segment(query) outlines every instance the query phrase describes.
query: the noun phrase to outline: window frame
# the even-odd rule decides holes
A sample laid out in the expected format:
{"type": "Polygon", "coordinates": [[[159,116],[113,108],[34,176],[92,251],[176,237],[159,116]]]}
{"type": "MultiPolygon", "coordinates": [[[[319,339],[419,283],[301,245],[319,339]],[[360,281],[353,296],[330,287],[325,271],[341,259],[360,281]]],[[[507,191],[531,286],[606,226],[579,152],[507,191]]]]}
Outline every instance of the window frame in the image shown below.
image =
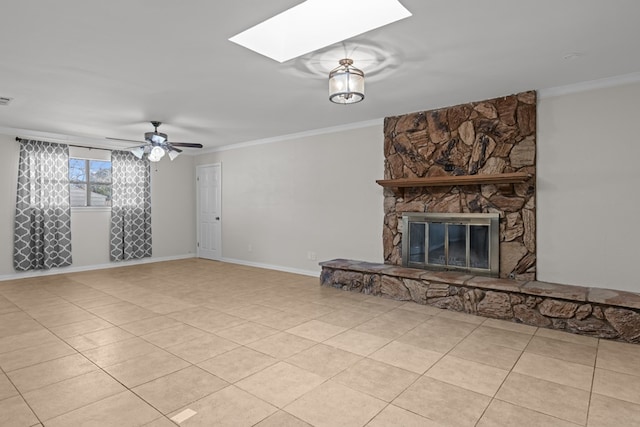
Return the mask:
{"type": "Polygon", "coordinates": [[[86,205],[82,206],[75,206],[71,205],[71,200],[70,201],[70,207],[72,211],[111,211],[111,205],[105,206],[91,206],[91,185],[94,184],[107,185],[112,188],[113,182],[112,175],[109,183],[101,182],[94,183],[90,178],[90,161],[104,162],[108,162],[111,167],[111,160],[70,155],[69,158],[69,166],[72,160],[79,160],[84,161],[84,170],[86,181],[73,180],[69,177],[68,183],[69,187],[70,197],[71,198],[71,185],[76,184],[85,185],[86,189],[85,196],[85,201],[86,205]]]}

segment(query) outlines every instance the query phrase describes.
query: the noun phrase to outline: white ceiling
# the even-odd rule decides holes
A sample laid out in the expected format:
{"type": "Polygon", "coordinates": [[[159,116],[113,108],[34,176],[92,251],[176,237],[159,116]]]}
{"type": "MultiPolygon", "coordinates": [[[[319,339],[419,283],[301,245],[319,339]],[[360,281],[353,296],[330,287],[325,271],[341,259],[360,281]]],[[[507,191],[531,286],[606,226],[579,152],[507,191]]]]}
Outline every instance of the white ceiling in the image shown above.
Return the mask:
{"type": "MultiPolygon", "coordinates": [[[[15,98],[9,106],[0,106],[0,130],[22,136],[83,137],[95,143],[106,137],[142,139],[151,119],[166,122],[161,128],[173,142],[199,142],[209,148],[379,119],[383,117],[495,97],[532,89],[544,89],[639,72],[640,0],[400,0],[414,16],[309,55],[280,64],[233,43],[226,39],[269,17],[300,3],[300,0],[135,0],[88,1],[84,0],[6,0],[0,8],[0,97],[15,98]],[[347,50],[367,76],[365,101],[348,107],[328,102],[327,75],[347,50]],[[579,53],[572,59],[563,58],[570,53],[579,53]]],[[[345,25],[354,17],[344,16],[345,25]]]]}

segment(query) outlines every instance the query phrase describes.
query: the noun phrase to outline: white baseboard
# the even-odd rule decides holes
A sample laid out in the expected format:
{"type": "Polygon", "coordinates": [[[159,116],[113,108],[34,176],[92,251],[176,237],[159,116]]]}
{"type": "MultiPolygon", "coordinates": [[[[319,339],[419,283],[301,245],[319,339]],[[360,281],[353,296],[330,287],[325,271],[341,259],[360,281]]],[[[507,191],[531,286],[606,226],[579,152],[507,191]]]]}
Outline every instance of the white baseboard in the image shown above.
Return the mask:
{"type": "MultiPolygon", "coordinates": [[[[50,269],[51,270],[35,270],[24,272],[16,272],[12,274],[0,275],[0,281],[5,281],[18,279],[71,273],[135,265],[192,258],[196,257],[194,253],[173,256],[145,258],[136,260],[113,262],[83,266],[73,266],[50,269]]],[[[313,277],[320,277],[320,272],[289,267],[229,258],[221,258],[220,261],[235,264],[267,269],[303,275],[313,277]]]]}
{"type": "Polygon", "coordinates": [[[314,277],[319,277],[321,272],[317,271],[306,270],[288,267],[262,263],[230,258],[226,258],[222,257],[219,261],[230,263],[248,266],[280,271],[297,274],[314,277]]]}
{"type": "Polygon", "coordinates": [[[35,270],[23,272],[16,272],[12,274],[0,275],[0,281],[4,281],[25,278],[37,277],[62,274],[87,271],[102,269],[136,265],[166,261],[194,258],[196,254],[185,254],[180,255],[161,257],[153,257],[127,261],[109,262],[110,263],[81,266],[73,266],[57,268],[46,270],[35,270]]]}

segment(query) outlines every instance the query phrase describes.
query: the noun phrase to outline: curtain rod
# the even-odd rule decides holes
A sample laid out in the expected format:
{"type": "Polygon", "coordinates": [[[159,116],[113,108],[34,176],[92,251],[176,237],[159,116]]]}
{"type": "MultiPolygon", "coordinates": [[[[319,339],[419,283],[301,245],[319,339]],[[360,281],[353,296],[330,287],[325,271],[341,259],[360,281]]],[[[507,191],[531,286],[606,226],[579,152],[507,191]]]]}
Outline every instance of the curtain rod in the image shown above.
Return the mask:
{"type": "MultiPolygon", "coordinates": [[[[84,148],[86,148],[92,150],[96,150],[111,151],[118,151],[118,150],[102,148],[88,146],[71,144],[64,144],[71,147],[84,148]]],[[[21,138],[16,136],[15,140],[19,142],[24,141],[28,141],[28,139],[21,138]]]]}

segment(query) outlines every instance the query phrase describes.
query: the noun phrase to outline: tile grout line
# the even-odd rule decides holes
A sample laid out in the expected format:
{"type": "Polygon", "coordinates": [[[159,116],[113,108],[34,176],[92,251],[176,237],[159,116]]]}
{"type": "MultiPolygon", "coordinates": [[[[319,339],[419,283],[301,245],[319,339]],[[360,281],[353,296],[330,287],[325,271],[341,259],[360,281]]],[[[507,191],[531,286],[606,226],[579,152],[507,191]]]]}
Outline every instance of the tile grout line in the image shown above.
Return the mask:
{"type": "MultiPolygon", "coordinates": [[[[383,408],[370,419],[365,424],[365,426],[369,423],[383,411],[391,405],[393,405],[393,401],[395,400],[417,382],[421,379],[424,378],[426,373],[441,360],[451,352],[455,346],[461,342],[466,338],[482,324],[482,323],[478,324],[475,324],[475,328],[469,331],[465,337],[461,338],[453,347],[446,352],[440,357],[428,368],[421,374],[418,374],[417,378],[414,380],[399,393],[389,402],[385,402],[386,404],[383,408]]],[[[382,347],[383,348],[395,341],[402,336],[407,334],[423,324],[426,323],[433,318],[438,317],[435,315],[417,325],[413,328],[401,335],[395,339],[393,339],[382,347]]],[[[423,418],[436,422],[436,421],[429,418],[423,415],[419,414],[407,409],[400,407],[402,409],[423,418]]],[[[370,359],[369,356],[381,349],[379,349],[364,357],[364,358],[375,361],[375,359],[370,359]]],[[[382,400],[365,392],[364,393],[377,399],[382,400]]],[[[341,384],[353,390],[355,390],[347,385],[341,384]]]]}
{"type": "MultiPolygon", "coordinates": [[[[7,379],[11,384],[14,388],[18,394],[17,396],[19,396],[40,424],[43,424],[43,422],[26,399],[24,397],[22,393],[7,374],[5,370],[0,367],[0,372],[1,372],[5,375],[7,379]]],[[[14,396],[11,396],[7,398],[8,399],[14,396]]]]}
{"type": "MultiPolygon", "coordinates": [[[[102,372],[124,387],[128,391],[132,391],[122,383],[108,372],[100,366],[95,363],[80,351],[70,345],[70,347],[74,349],[76,353],[86,359],[90,363],[94,365],[97,369],[97,370],[102,372]]],[[[54,417],[50,418],[51,419],[59,417],[71,412],[75,411],[103,400],[109,398],[123,392],[118,392],[107,396],[105,396],[100,399],[62,413],[58,414],[54,417]]],[[[60,383],[69,379],[76,378],[80,376],[85,375],[85,374],[76,375],[54,383],[50,384],[51,385],[60,383]]],[[[57,336],[54,332],[49,329],[45,327],[49,332],[53,334],[60,339],[64,341],[63,339],[57,336]]],[[[41,388],[47,387],[48,386],[40,387],[41,388]]]]}
{"type": "Polygon", "coordinates": [[[486,406],[481,415],[476,422],[474,426],[477,426],[484,416],[487,410],[495,400],[502,401],[496,398],[496,396],[499,392],[517,364],[520,360],[526,349],[532,340],[536,333],[539,328],[536,329],[530,336],[527,343],[521,351],[517,359],[509,370],[507,374],[504,378],[500,385],[497,389],[493,396],[491,396],[491,399],[488,405],[486,406]]]}
{"type": "MultiPolygon", "coordinates": [[[[549,382],[574,389],[575,390],[584,391],[586,390],[581,389],[568,385],[554,382],[554,381],[545,380],[540,378],[533,377],[529,375],[515,372],[519,375],[521,375],[538,380],[546,381],[549,382]]],[[[567,422],[575,424],[574,422],[563,418],[558,417],[554,415],[548,414],[535,409],[525,408],[526,409],[551,417],[567,422]]],[[[496,398],[493,399],[499,401],[516,406],[521,407],[513,403],[496,398]]],[[[526,346],[517,360],[519,361],[522,356],[526,351],[526,346]]],[[[566,361],[562,359],[558,359],[550,356],[541,355],[539,356],[553,358],[559,360],[566,361]]],[[[517,361],[509,372],[511,373],[517,364],[517,361]]],[[[529,342],[536,336],[537,332],[533,334],[529,342]]],[[[589,392],[589,403],[591,398],[591,392],[589,392]]],[[[588,417],[589,406],[588,404],[587,409],[587,415],[588,417]]],[[[584,366],[588,366],[579,363],[575,363],[584,366]]],[[[594,373],[595,371],[595,360],[594,362],[594,373]]],[[[561,340],[555,340],[557,341],[566,342],[561,340]]],[[[568,363],[574,363],[573,361],[568,363]]],[[[585,423],[583,426],[588,424],[585,423]]],[[[552,337],[548,339],[553,339],[552,337]]],[[[538,353],[531,353],[534,354],[538,353]]],[[[593,387],[593,380],[592,385],[593,387]]],[[[537,329],[540,330],[540,328],[537,329]]]]}
{"type": "MultiPolygon", "coordinates": [[[[248,391],[241,388],[240,389],[261,400],[272,406],[276,407],[279,410],[283,411],[295,417],[295,415],[291,414],[284,409],[284,407],[288,406],[299,400],[309,393],[313,392],[317,388],[328,382],[350,368],[350,366],[347,366],[330,377],[326,378],[322,383],[310,390],[304,393],[285,405],[285,406],[281,408],[274,405],[270,403],[265,401],[259,397],[248,391]]],[[[364,394],[368,396],[372,397],[385,403],[384,407],[374,414],[373,417],[368,420],[364,425],[368,424],[370,422],[389,406],[392,405],[392,401],[388,402],[381,399],[366,392],[363,392],[352,388],[347,385],[338,382],[340,385],[350,389],[355,392],[364,394]]],[[[384,348],[395,340],[391,340],[379,349],[373,351],[365,356],[361,356],[360,360],[354,363],[355,364],[365,359],[375,361],[374,359],[370,359],[369,356],[382,348],[384,348]]],[[[330,345],[323,343],[333,337],[330,337],[323,341],[317,342],[310,348],[314,347],[318,345],[323,345],[331,347],[339,350],[346,351],[330,345]]],[[[283,360],[278,360],[280,361],[275,363],[284,362],[292,365],[298,367],[286,361],[287,359],[307,350],[302,350],[297,352],[283,360]]],[[[398,395],[393,398],[396,398],[409,387],[421,378],[421,375],[417,375],[419,376],[410,384],[401,391],[398,395]]],[[[340,333],[344,333],[351,330],[355,330],[355,328],[361,324],[359,324],[354,327],[349,328],[340,333]]],[[[257,373],[252,374],[247,376],[243,378],[244,379],[256,374],[257,373]]],[[[303,368],[297,368],[301,369],[312,373],[314,373],[303,368]]],[[[255,425],[259,423],[263,421],[264,419],[254,424],[255,425]]],[[[264,418],[266,419],[272,415],[270,415],[264,418]]],[[[236,383],[242,380],[243,379],[239,379],[236,383]]],[[[387,313],[388,312],[381,313],[381,315],[387,313]]],[[[268,368],[267,367],[258,372],[268,368]]],[[[235,383],[232,384],[235,385],[235,383]]],[[[340,334],[335,334],[338,335],[340,334]]],[[[316,340],[311,340],[314,341],[316,340]]],[[[253,350],[256,351],[258,350],[253,350]]],[[[383,363],[385,362],[380,362],[383,363]]],[[[269,365],[272,366],[274,365],[269,365]]],[[[403,368],[398,368],[401,369],[403,368]]],[[[422,417],[425,418],[427,417],[422,417]]]]}
{"type": "MultiPolygon", "coordinates": [[[[481,326],[491,326],[489,325],[485,325],[486,321],[485,319],[483,322],[476,324],[474,328],[472,329],[452,347],[445,352],[427,369],[421,374],[418,374],[417,378],[410,384],[405,387],[390,401],[385,403],[384,407],[378,411],[375,415],[366,422],[368,423],[374,419],[382,412],[388,408],[392,405],[394,400],[419,380],[425,376],[425,374],[444,358],[446,356],[458,357],[450,355],[458,345],[470,336],[473,332],[478,330],[481,326]]],[[[495,401],[498,401],[503,402],[495,397],[506,381],[508,377],[513,371],[515,367],[519,362],[523,356],[531,342],[537,335],[537,332],[532,333],[528,339],[527,344],[523,350],[521,350],[516,361],[510,369],[495,393],[491,397],[489,404],[484,409],[480,417],[475,424],[476,425],[481,421],[491,403],[495,401]]],[[[354,326],[350,326],[347,330],[342,332],[351,331],[356,331],[357,327],[370,321],[371,320],[379,318],[402,307],[402,305],[397,305],[399,306],[391,307],[383,306],[384,311],[375,309],[371,313],[375,313],[371,319],[365,321],[354,326]]],[[[150,343],[151,345],[172,355],[181,360],[185,361],[189,365],[183,369],[187,369],[190,367],[198,367],[199,369],[203,369],[198,366],[198,364],[192,363],[182,357],[175,354],[163,347],[160,347],[153,343],[143,338],[137,334],[132,334],[133,337],[139,338],[146,342],[150,343]]],[[[587,423],[588,421],[588,416],[590,409],[591,402],[591,398],[593,395],[595,372],[596,367],[598,359],[601,349],[599,340],[596,351],[596,358],[593,367],[592,378],[589,396],[590,397],[588,406],[587,407],[587,423]]],[[[130,388],[126,387],[102,368],[99,365],[98,368],[104,372],[112,378],[123,386],[125,390],[129,391],[158,412],[162,415],[162,418],[169,418],[161,412],[156,408],[133,391],[134,387],[130,388]]],[[[157,289],[144,286],[136,286],[140,289],[145,290],[149,292],[157,292],[165,295],[164,292],[168,290],[165,288],[157,289]]],[[[146,310],[148,310],[159,316],[164,316],[168,317],[168,313],[157,313],[152,310],[142,306],[123,300],[118,297],[113,297],[118,299],[121,302],[126,302],[146,310]]],[[[199,327],[180,321],[181,324],[190,326],[209,334],[228,340],[228,338],[221,337],[215,332],[211,332],[208,330],[199,328],[199,327]]],[[[24,313],[31,317],[39,324],[43,326],[43,328],[51,333],[63,342],[66,343],[65,339],[60,338],[60,337],[48,328],[43,325],[36,319],[27,313],[24,313]]],[[[300,353],[306,351],[306,349],[297,351],[297,352],[291,355],[286,358],[282,359],[278,357],[275,363],[281,363],[279,362],[289,363],[288,358],[300,353]]],[[[337,373],[323,381],[320,385],[324,384],[336,377],[346,370],[350,369],[350,366],[344,368],[337,373]]],[[[430,320],[438,315],[432,316],[428,319],[423,321],[419,323],[408,331],[400,336],[403,336],[415,329],[429,320],[430,320]]],[[[245,348],[250,350],[255,351],[261,354],[267,354],[242,344],[235,348],[245,348]]],[[[318,300],[319,301],[316,297],[323,294],[314,293],[309,292],[309,296],[314,295],[314,300],[309,302],[316,304],[318,300]]],[[[360,361],[365,359],[372,360],[376,360],[370,358],[371,355],[380,349],[370,352],[371,353],[358,360],[360,361]]],[[[311,340],[315,342],[311,348],[318,345],[329,345],[324,343],[324,341],[311,340]]],[[[332,311],[328,313],[334,312],[338,310],[350,310],[350,307],[345,307],[339,306],[332,311]]],[[[148,383],[167,376],[180,370],[160,376],[162,377],[155,378],[143,384],[147,384],[148,383]]],[[[387,346],[398,339],[396,336],[380,348],[383,348],[387,346]]],[[[286,405],[293,403],[312,391],[313,389],[305,393],[286,405]]],[[[172,298],[176,298],[180,299],[181,298],[174,293],[167,293],[166,295],[172,298]]],[[[226,354],[234,350],[232,349],[204,360],[209,360],[214,358],[222,354],[226,354]]],[[[318,304],[329,307],[330,301],[322,301],[318,304]]],[[[96,347],[94,348],[99,348],[105,346],[116,343],[125,341],[127,340],[120,340],[113,343],[110,343],[96,347]]],[[[294,299],[304,299],[304,295],[300,294],[296,294],[294,299]]],[[[82,354],[83,358],[87,358],[82,351],[80,351],[74,348],[75,353],[82,354]]],[[[94,314],[88,310],[80,307],[84,311],[93,314],[96,318],[103,319],[99,316],[94,314]]],[[[277,334],[278,333],[287,333],[286,330],[288,329],[284,329],[274,328],[278,330],[277,334]]],[[[319,314],[312,318],[317,319],[327,315],[328,314],[319,314]]],[[[538,411],[532,410],[533,411],[553,418],[553,416],[538,411]]],[[[56,294],[52,294],[53,296],[58,297],[66,301],[66,298],[56,294]]],[[[244,324],[253,320],[246,319],[243,317],[239,317],[244,320],[244,324]]],[[[249,304],[256,304],[261,305],[260,303],[252,300],[249,304]]],[[[275,407],[284,412],[284,409],[280,408],[267,402],[271,406],[275,407]]],[[[270,286],[262,289],[274,289],[276,286],[270,286]]],[[[243,291],[243,295],[248,295],[251,294],[247,291],[243,291]]],[[[360,391],[352,388],[346,385],[342,385],[358,392],[360,391]]],[[[252,394],[247,392],[249,394],[262,401],[265,401],[252,394]]],[[[327,295],[331,296],[338,295],[337,293],[330,293],[327,295]]],[[[219,330],[227,330],[233,327],[226,327],[219,330]]],[[[233,385],[242,380],[236,380],[234,383],[227,383],[233,385]]],[[[285,313],[290,313],[294,314],[295,313],[287,311],[279,310],[285,313]]],[[[269,367],[265,367],[258,371],[258,373],[268,368],[269,367]]],[[[441,316],[447,320],[456,320],[458,319],[446,319],[447,316],[441,316]]],[[[197,307],[206,307],[205,303],[204,305],[197,305],[197,307]]],[[[122,325],[135,322],[138,320],[133,320],[135,321],[128,322],[122,325]]],[[[368,393],[364,392],[359,392],[370,396],[372,396],[368,393]]],[[[290,286],[287,286],[286,289],[294,289],[290,286]]],[[[121,326],[115,325],[113,326],[123,329],[121,326]]],[[[97,365],[97,364],[89,359],[92,364],[97,365]]],[[[22,396],[19,390],[16,389],[19,395],[22,396]]],[[[211,291],[213,292],[217,292],[218,288],[211,291]]],[[[417,416],[424,417],[424,415],[416,414],[417,416]]],[[[252,373],[246,377],[248,377],[257,373],[252,373]]],[[[77,323],[82,321],[68,323],[70,324],[77,323]]],[[[223,311],[222,313],[233,315],[223,311]]],[[[272,415],[269,415],[263,419],[266,419],[272,415]]],[[[555,341],[557,340],[553,338],[548,338],[555,341]]],[[[211,301],[208,301],[207,304],[211,304],[211,301]]],[[[299,323],[298,325],[306,323],[305,322],[299,323]]],[[[189,341],[198,340],[195,338],[189,341]]],[[[74,302],[68,302],[71,304],[75,304],[74,302]]],[[[264,305],[263,306],[267,307],[276,308],[264,305]]],[[[485,364],[481,362],[477,362],[475,363],[485,364]]],[[[201,397],[196,400],[202,399],[204,397],[201,397]]],[[[156,332],[160,330],[155,330],[152,332],[156,332]]],[[[327,338],[325,341],[329,340],[331,338],[327,338]]],[[[561,418],[554,417],[555,418],[560,420],[561,418]]],[[[337,347],[329,346],[336,349],[337,347]]],[[[64,356],[60,356],[59,358],[66,357],[64,356]]],[[[48,361],[40,362],[41,363],[45,363],[48,361]]],[[[21,313],[24,310],[20,309],[21,313]]],[[[230,341],[235,343],[235,341],[231,340],[230,341]]],[[[409,412],[414,413],[414,412],[407,410],[409,412]]],[[[258,423],[263,421],[261,419],[258,423]]],[[[207,395],[208,396],[214,393],[212,393],[207,395]]],[[[473,323],[472,321],[467,323],[473,323]]],[[[84,333],[79,335],[85,335],[84,333]]],[[[562,341],[561,339],[556,341],[562,341]]],[[[546,357],[552,357],[551,355],[546,357]]],[[[564,360],[563,358],[558,360],[564,360]]],[[[111,324],[109,321],[106,322],[111,324]]],[[[364,309],[368,307],[363,307],[364,309]]],[[[538,328],[536,331],[540,330],[538,328]]],[[[301,368],[302,369],[306,370],[307,369],[301,368]]],[[[217,377],[214,373],[213,375],[217,377]]],[[[375,398],[381,400],[383,399],[375,398]]],[[[258,340],[263,339],[259,338],[258,340]]],[[[57,358],[52,360],[59,359],[57,358]]],[[[222,380],[226,382],[226,380],[222,380]]],[[[36,418],[38,418],[36,414],[36,418]]]]}
{"type": "MultiPolygon", "coordinates": [[[[115,377],[108,372],[108,371],[91,360],[79,350],[68,344],[67,341],[59,336],[48,327],[42,324],[36,319],[32,317],[32,316],[25,312],[25,313],[40,325],[41,327],[49,332],[57,338],[62,341],[71,348],[79,355],[86,359],[89,363],[93,364],[97,369],[97,370],[102,372],[108,376],[121,385],[122,385],[125,390],[135,395],[146,403],[154,409],[164,417],[164,414],[157,408],[150,403],[145,400],[140,396],[115,377]]],[[[62,416],[66,414],[80,409],[116,395],[123,392],[121,391],[102,398],[96,401],[87,404],[56,415],[54,418],[62,416]]],[[[9,376],[5,374],[16,390],[32,412],[36,417],[40,423],[44,423],[37,414],[31,407],[20,391],[11,380],[9,376]]],[[[30,391],[34,391],[51,385],[58,384],[64,381],[78,377],[87,374],[85,373],[76,375],[41,387],[30,391]]],[[[28,367],[36,366],[37,365],[70,356],[71,355],[66,355],[57,358],[27,366],[28,367]]],[[[106,344],[102,346],[99,346],[87,349],[87,351],[99,348],[108,345],[124,341],[126,341],[126,339],[121,340],[106,344]]],[[[118,325],[114,325],[106,319],[101,318],[101,317],[90,312],[92,314],[120,329],[118,325]]],[[[148,342],[152,345],[156,347],[160,350],[167,351],[150,342],[148,342]]],[[[144,340],[145,339],[135,334],[131,334],[135,337],[140,338],[144,340]]],[[[196,366],[181,358],[180,359],[190,364],[190,366],[196,366]]],[[[162,377],[172,374],[174,372],[166,374],[162,377]]],[[[78,336],[83,336],[87,334],[79,334],[78,336]]],[[[70,303],[75,305],[72,301],[70,303]]],[[[1,367],[2,371],[4,374],[4,371],[1,367]]],[[[167,352],[169,353],[173,355],[173,353],[167,352]]],[[[76,322],[70,322],[73,323],[78,323],[76,322]]],[[[110,303],[106,305],[111,305],[110,303]]],[[[80,308],[84,310],[81,306],[80,308]]],[[[55,326],[60,326],[59,324],[55,326]]],[[[147,382],[154,381],[151,380],[147,382]]],[[[175,356],[179,358],[178,356],[174,355],[175,356]]]]}
{"type": "Polygon", "coordinates": [[[594,393],[593,389],[595,382],[595,376],[598,363],[598,359],[600,355],[600,351],[601,339],[598,339],[596,350],[596,356],[594,362],[593,370],[592,374],[591,385],[589,393],[589,399],[587,407],[586,421],[585,425],[589,425],[589,417],[591,410],[591,405],[594,393]]]}

